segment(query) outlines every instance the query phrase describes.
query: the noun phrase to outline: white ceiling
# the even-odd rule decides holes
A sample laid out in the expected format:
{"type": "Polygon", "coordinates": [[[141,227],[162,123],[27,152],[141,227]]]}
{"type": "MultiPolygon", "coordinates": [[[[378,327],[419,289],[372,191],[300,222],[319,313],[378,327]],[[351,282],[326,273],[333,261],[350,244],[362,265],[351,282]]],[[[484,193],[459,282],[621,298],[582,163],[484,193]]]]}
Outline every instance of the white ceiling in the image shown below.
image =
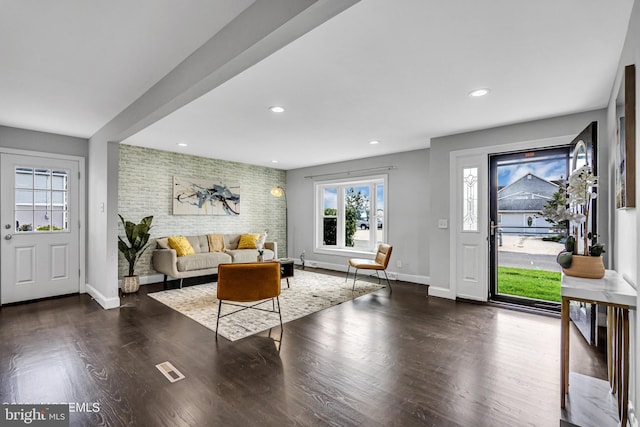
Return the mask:
{"type": "MultiPolygon", "coordinates": [[[[129,138],[124,143],[279,168],[289,169],[428,147],[433,137],[606,107],[609,98],[625,36],[633,0],[538,0],[444,1],[429,0],[363,0],[203,96],[129,138]],[[482,86],[492,89],[487,97],[472,99],[467,93],[482,86]],[[267,110],[270,105],[285,105],[287,112],[277,115],[267,110]],[[382,142],[374,146],[367,144],[372,138],[382,142]],[[186,148],[177,147],[178,142],[189,143],[186,148]]],[[[189,2],[152,0],[93,2],[64,0],[16,1],[3,2],[0,26],[0,124],[86,137],[90,137],[216,32],[252,1],[211,1],[189,2]]]]}

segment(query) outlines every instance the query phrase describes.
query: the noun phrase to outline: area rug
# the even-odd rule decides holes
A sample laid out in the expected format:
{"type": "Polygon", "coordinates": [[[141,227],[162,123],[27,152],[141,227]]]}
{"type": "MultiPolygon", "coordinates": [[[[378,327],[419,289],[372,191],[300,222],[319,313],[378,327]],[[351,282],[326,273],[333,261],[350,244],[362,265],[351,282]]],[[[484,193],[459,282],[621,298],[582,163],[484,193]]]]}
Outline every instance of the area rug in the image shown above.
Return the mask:
{"type": "MultiPolygon", "coordinates": [[[[295,277],[289,279],[291,288],[287,288],[286,280],[283,280],[280,301],[283,323],[294,320],[341,303],[375,291],[384,287],[376,282],[361,280],[356,281],[355,291],[352,292],[353,278],[346,281],[344,277],[332,276],[300,270],[295,270],[295,277]]],[[[215,330],[218,308],[218,300],[216,296],[216,282],[147,294],[152,298],[196,321],[211,330],[215,330]]],[[[232,342],[279,325],[278,314],[243,309],[242,312],[226,317],[221,318],[218,333],[232,342]]],[[[238,308],[222,304],[222,315],[238,308]]],[[[272,306],[271,300],[262,303],[267,310],[272,306]]]]}

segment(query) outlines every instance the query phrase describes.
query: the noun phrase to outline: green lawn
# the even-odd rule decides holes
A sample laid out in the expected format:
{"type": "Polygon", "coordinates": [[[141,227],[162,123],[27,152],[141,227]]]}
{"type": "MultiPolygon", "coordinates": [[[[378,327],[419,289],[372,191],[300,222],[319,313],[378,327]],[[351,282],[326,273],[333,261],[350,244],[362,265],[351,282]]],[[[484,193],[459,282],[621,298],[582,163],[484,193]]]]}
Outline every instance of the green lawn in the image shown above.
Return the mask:
{"type": "Polygon", "coordinates": [[[534,299],[557,302],[561,301],[560,293],[561,289],[561,273],[541,270],[533,270],[517,268],[503,267],[498,267],[498,293],[530,298],[534,299]]]}

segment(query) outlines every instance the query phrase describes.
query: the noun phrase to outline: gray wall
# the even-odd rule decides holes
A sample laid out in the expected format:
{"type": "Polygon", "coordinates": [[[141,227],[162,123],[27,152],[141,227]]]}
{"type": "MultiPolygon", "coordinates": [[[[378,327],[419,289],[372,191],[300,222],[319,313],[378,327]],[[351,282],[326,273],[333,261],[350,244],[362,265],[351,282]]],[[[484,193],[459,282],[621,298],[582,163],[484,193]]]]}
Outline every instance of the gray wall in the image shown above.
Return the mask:
{"type": "MultiPolygon", "coordinates": [[[[239,233],[268,231],[268,241],[277,241],[279,256],[283,257],[286,252],[285,238],[284,201],[271,195],[269,190],[276,185],[284,186],[286,173],[282,170],[145,148],[120,144],[119,161],[118,211],[125,219],[138,223],[144,216],[154,215],[151,233],[151,238],[173,235],[191,235],[211,233],[239,233]],[[219,178],[240,183],[241,203],[240,216],[226,216],[172,215],[172,189],[174,176],[201,178],[219,178]]],[[[143,276],[155,273],[151,265],[151,248],[144,253],[136,268],[136,273],[143,276]]],[[[128,264],[120,253],[119,258],[119,278],[126,274],[128,264]]]]}
{"type": "Polygon", "coordinates": [[[421,283],[427,283],[429,274],[429,234],[427,226],[429,222],[430,208],[429,149],[420,150],[306,168],[291,170],[287,172],[287,193],[289,204],[289,240],[291,249],[290,256],[297,259],[304,249],[307,261],[317,261],[320,266],[339,270],[346,269],[348,256],[339,256],[314,253],[314,182],[336,178],[355,177],[363,174],[335,175],[306,179],[305,176],[329,174],[394,165],[397,169],[364,174],[388,174],[388,211],[385,219],[388,229],[388,242],[394,246],[389,271],[398,273],[400,279],[421,283]],[[397,268],[397,259],[402,261],[402,268],[397,268]]]}
{"type": "Polygon", "coordinates": [[[0,147],[25,150],[76,156],[88,158],[88,139],[61,135],[29,130],[4,126],[0,126],[0,147]]]}
{"type": "MultiPolygon", "coordinates": [[[[431,275],[431,284],[437,288],[450,289],[449,276],[449,265],[450,229],[438,229],[436,221],[440,218],[449,218],[450,184],[449,158],[452,151],[495,146],[505,146],[504,150],[509,151],[509,144],[567,136],[567,144],[592,121],[598,121],[599,137],[599,170],[605,170],[608,163],[608,152],[604,138],[606,126],[606,110],[595,111],[506,126],[432,139],[429,173],[430,182],[438,184],[431,187],[431,214],[429,218],[427,230],[429,234],[431,275]]],[[[608,213],[605,204],[598,204],[599,232],[602,236],[601,241],[607,243],[607,229],[608,213]]],[[[601,186],[606,189],[608,181],[605,173],[601,178],[601,186]]]]}

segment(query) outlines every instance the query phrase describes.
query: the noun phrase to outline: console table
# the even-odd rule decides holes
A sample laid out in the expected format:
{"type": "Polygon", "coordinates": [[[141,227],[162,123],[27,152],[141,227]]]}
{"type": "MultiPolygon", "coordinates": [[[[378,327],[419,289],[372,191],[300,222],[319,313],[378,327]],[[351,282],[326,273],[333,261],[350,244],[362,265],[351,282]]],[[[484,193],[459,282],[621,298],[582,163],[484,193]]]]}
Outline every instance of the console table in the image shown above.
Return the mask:
{"type": "MultiPolygon", "coordinates": [[[[617,414],[621,425],[626,427],[627,421],[629,368],[629,309],[635,309],[637,301],[637,291],[613,270],[606,270],[604,279],[586,279],[569,276],[563,274],[561,292],[562,302],[561,311],[562,315],[561,322],[561,407],[565,409],[569,392],[569,304],[571,300],[607,306],[607,349],[609,385],[610,391],[617,395],[617,414]]],[[[606,400],[607,396],[601,398],[606,400]]]]}

